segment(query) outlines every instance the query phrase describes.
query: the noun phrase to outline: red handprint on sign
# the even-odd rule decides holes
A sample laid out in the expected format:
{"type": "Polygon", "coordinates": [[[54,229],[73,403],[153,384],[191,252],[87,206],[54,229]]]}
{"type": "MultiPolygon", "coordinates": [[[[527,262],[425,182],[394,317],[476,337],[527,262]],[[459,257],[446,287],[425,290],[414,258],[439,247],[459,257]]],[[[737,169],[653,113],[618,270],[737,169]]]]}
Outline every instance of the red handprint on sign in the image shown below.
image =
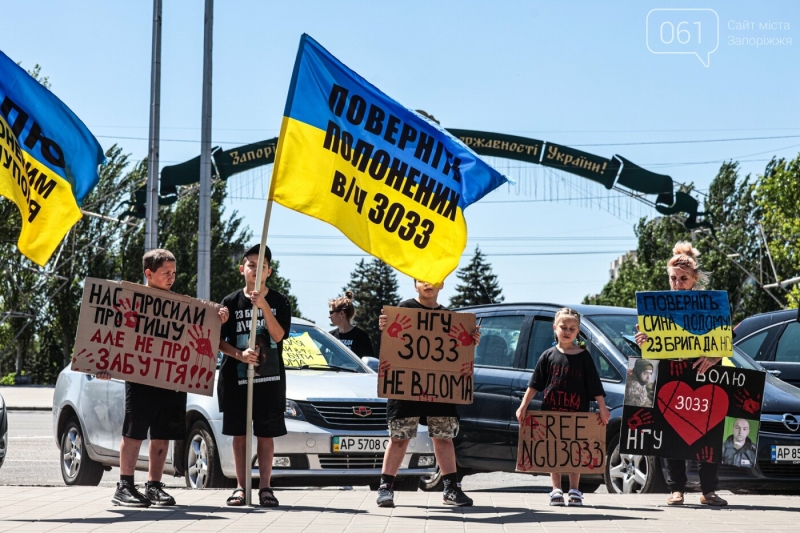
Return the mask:
{"type": "Polygon", "coordinates": [[[404,316],[397,316],[392,324],[387,328],[387,333],[390,337],[397,338],[399,334],[403,331],[411,328],[412,326],[410,317],[404,316]]]}
{"type": "Polygon", "coordinates": [[[470,362],[466,363],[462,363],[460,373],[463,375],[470,375],[474,373],[474,362],[470,362]]]}
{"type": "Polygon", "coordinates": [[[197,353],[195,362],[199,364],[201,360],[200,357],[207,357],[214,360],[216,357],[212,348],[210,339],[211,335],[210,327],[204,335],[203,328],[196,325],[189,331],[189,334],[192,339],[189,343],[190,345],[197,353]]]}
{"type": "Polygon", "coordinates": [[[674,376],[679,376],[683,374],[688,367],[688,361],[670,361],[670,374],[674,376]]]}
{"type": "Polygon", "coordinates": [[[758,394],[754,399],[747,389],[738,389],[734,395],[734,399],[737,405],[750,414],[754,414],[759,411],[761,404],[761,394],[758,394]]]}
{"type": "Polygon", "coordinates": [[[635,430],[640,427],[653,423],[653,418],[652,414],[644,409],[640,409],[630,417],[628,421],[628,429],[635,430]]]}
{"type": "Polygon", "coordinates": [[[387,361],[382,361],[379,365],[378,373],[378,377],[383,377],[387,376],[390,371],[391,367],[391,364],[387,361]]]}
{"type": "Polygon", "coordinates": [[[709,446],[704,446],[700,452],[696,454],[696,460],[702,462],[713,463],[713,449],[709,446]]]}
{"type": "Polygon", "coordinates": [[[136,328],[139,320],[138,310],[140,306],[138,301],[132,306],[129,298],[120,301],[119,307],[113,306],[114,310],[121,315],[124,320],[123,325],[129,328],[136,328]]]}
{"type": "Polygon", "coordinates": [[[472,335],[466,330],[462,324],[457,324],[451,331],[448,335],[451,338],[456,339],[461,346],[468,346],[472,344],[474,340],[472,335]]]}

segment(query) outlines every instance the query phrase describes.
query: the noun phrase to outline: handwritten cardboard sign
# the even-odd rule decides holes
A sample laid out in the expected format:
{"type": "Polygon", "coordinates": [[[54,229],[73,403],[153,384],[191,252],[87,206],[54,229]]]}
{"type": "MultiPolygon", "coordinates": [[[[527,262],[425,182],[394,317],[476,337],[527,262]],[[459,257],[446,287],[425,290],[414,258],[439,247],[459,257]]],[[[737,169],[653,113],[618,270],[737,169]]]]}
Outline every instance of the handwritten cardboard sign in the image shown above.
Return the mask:
{"type": "Polygon", "coordinates": [[[472,336],[476,323],[475,314],[411,308],[384,307],[388,320],[381,337],[380,362],[378,378],[378,397],[386,398],[459,404],[471,404],[473,399],[474,342],[472,336]]]}
{"type": "Polygon", "coordinates": [[[86,278],[71,368],[76,371],[94,374],[103,370],[108,371],[113,378],[170,389],[212,396],[221,324],[217,304],[133,283],[86,278]]]}
{"type": "MultiPolygon", "coordinates": [[[[637,454],[724,464],[752,468],[756,460],[756,448],[765,380],[765,372],[717,364],[703,374],[698,374],[689,361],[669,361],[647,360],[649,368],[656,370],[654,384],[640,378],[642,385],[652,390],[652,394],[625,394],[620,439],[620,453],[637,454]]],[[[649,372],[644,365],[638,365],[643,377],[649,372]]],[[[627,381],[635,380],[636,376],[630,374],[627,381]]],[[[629,367],[636,368],[634,364],[629,363],[629,367]]]]}
{"type": "Polygon", "coordinates": [[[297,336],[291,336],[283,341],[283,348],[282,355],[285,366],[290,367],[300,367],[304,365],[320,365],[327,366],[328,362],[325,358],[317,345],[307,332],[297,336]]]}
{"type": "Polygon", "coordinates": [[[654,292],[636,292],[639,331],[645,333],[649,338],[641,347],[643,357],[653,359],[695,358],[700,356],[729,357],[733,356],[731,315],[726,291],[654,291],[654,292]]]}
{"type": "Polygon", "coordinates": [[[516,471],[528,473],[540,472],[579,473],[604,473],[606,458],[606,428],[601,422],[597,413],[579,412],[528,411],[525,422],[520,428],[516,471]]]}

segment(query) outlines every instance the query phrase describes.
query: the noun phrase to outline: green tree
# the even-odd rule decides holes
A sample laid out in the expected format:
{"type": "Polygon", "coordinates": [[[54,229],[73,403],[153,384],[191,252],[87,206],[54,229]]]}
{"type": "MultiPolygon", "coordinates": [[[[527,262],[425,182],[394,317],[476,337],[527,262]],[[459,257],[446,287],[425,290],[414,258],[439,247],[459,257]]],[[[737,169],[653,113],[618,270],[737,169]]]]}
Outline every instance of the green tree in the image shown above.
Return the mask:
{"type": "Polygon", "coordinates": [[[485,256],[476,245],[474,256],[467,265],[457,271],[456,275],[463,283],[456,286],[456,294],[450,299],[450,307],[454,308],[475,305],[503,302],[502,290],[499,285],[497,275],[493,274],[491,264],[487,261],[485,256]]]}
{"type": "MultiPolygon", "coordinates": [[[[800,154],[791,161],[773,159],[767,166],[756,190],[756,200],[763,213],[764,229],[773,261],[780,281],[795,277],[800,275],[800,217],[798,217],[798,205],[800,205],[800,154]]],[[[790,307],[797,307],[800,300],[800,283],[796,283],[781,293],[790,307]]]]}
{"type": "Polygon", "coordinates": [[[381,310],[384,306],[395,306],[401,301],[398,292],[398,282],[395,270],[380,260],[375,258],[367,263],[363,258],[351,273],[351,278],[348,287],[344,287],[343,291],[351,290],[354,295],[353,299],[356,311],[353,322],[365,331],[371,339],[375,353],[379,353],[380,345],[380,331],[378,327],[378,321],[381,310]]]}

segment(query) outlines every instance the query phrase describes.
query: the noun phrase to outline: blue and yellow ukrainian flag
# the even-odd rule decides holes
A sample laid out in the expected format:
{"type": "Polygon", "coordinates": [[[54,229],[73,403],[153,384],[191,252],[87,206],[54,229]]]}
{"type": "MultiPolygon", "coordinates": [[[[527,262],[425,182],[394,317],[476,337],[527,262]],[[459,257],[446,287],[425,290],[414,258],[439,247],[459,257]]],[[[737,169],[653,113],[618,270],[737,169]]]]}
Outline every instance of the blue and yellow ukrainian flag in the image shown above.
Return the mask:
{"type": "Polygon", "coordinates": [[[101,146],[77,116],[52,93],[35,80],[0,51],[0,173],[0,194],[18,205],[22,218],[22,227],[17,246],[25,256],[41,266],[47,262],[67,232],[82,216],[79,205],[99,181],[99,167],[105,160],[101,146]]]}
{"type": "Polygon", "coordinates": [[[397,103],[339,61],[309,36],[302,35],[284,113],[269,198],[287,207],[326,222],[338,228],[356,245],[406,274],[420,280],[439,284],[456,267],[468,240],[464,210],[508,179],[489,166],[461,142],[433,122],[397,103]]]}

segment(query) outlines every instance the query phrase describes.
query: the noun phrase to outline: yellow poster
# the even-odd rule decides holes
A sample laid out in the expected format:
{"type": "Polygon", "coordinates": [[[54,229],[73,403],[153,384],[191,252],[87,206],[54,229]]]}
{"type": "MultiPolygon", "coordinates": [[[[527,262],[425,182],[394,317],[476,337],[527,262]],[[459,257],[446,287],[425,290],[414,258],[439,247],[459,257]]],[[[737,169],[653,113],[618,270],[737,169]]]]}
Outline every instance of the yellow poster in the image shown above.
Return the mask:
{"type": "Polygon", "coordinates": [[[319,348],[307,332],[299,336],[289,338],[283,341],[283,360],[286,367],[298,367],[304,365],[322,365],[327,366],[328,362],[322,354],[319,348]]]}

